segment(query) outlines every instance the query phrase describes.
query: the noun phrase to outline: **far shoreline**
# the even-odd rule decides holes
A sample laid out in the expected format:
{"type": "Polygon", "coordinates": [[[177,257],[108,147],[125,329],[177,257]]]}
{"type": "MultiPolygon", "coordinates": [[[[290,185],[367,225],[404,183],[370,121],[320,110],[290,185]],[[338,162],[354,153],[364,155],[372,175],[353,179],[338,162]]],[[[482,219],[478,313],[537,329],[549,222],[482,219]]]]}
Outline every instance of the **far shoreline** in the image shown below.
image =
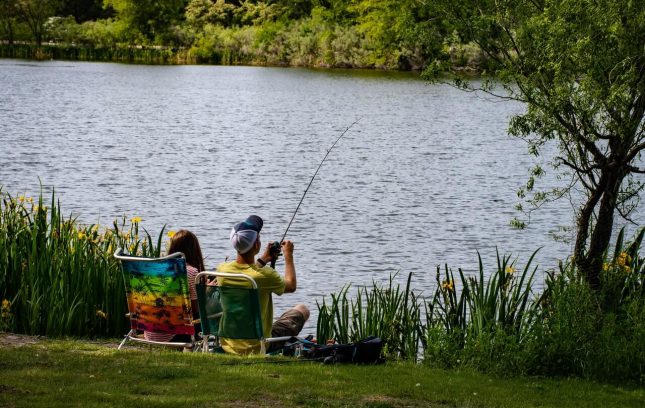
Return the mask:
{"type": "MultiPolygon", "coordinates": [[[[362,71],[410,74],[414,76],[420,77],[426,67],[399,67],[395,68],[382,66],[335,64],[302,64],[286,62],[280,63],[273,63],[266,60],[262,61],[260,57],[242,57],[234,59],[220,57],[205,59],[193,54],[190,49],[165,46],[145,46],[141,45],[117,46],[87,46],[75,44],[51,43],[43,43],[40,47],[33,43],[18,42],[10,44],[5,41],[0,41],[0,59],[20,59],[32,61],[71,61],[117,63],[139,65],[174,66],[237,66],[283,68],[303,68],[315,70],[362,71]]],[[[481,72],[475,67],[467,66],[463,67],[455,66],[451,69],[465,76],[478,76],[481,72]]]]}

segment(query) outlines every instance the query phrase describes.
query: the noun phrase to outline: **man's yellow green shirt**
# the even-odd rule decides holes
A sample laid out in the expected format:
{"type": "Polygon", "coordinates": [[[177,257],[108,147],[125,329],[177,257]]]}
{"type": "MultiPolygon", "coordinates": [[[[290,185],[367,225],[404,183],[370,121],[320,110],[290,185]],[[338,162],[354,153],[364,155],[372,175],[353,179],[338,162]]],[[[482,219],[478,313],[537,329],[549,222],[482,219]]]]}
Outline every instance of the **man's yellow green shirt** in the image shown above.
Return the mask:
{"type": "MultiPolygon", "coordinates": [[[[258,287],[258,293],[262,323],[264,337],[270,337],[273,321],[273,309],[272,294],[281,295],[284,293],[285,287],[284,279],[274,269],[269,266],[260,267],[256,265],[241,264],[236,261],[232,261],[223,263],[217,266],[217,271],[221,272],[237,274],[245,274],[254,279],[258,287]]],[[[222,347],[225,352],[243,355],[260,352],[260,342],[257,340],[249,340],[220,338],[222,347]]],[[[219,285],[250,287],[250,283],[239,280],[219,277],[218,282],[219,285]]]]}

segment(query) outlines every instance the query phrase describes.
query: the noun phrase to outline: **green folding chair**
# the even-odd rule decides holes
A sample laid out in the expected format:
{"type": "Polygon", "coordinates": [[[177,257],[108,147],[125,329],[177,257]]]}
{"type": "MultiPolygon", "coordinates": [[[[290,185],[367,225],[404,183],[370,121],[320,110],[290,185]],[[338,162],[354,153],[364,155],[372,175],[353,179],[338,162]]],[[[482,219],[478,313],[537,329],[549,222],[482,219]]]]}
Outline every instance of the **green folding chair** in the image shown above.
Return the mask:
{"type": "Polygon", "coordinates": [[[223,352],[220,342],[220,338],[255,340],[260,340],[261,353],[265,354],[269,343],[289,340],[291,336],[266,338],[263,333],[257,284],[252,277],[242,274],[236,274],[220,272],[200,272],[197,276],[195,282],[199,308],[202,333],[204,344],[202,351],[208,351],[223,352]],[[218,277],[246,282],[249,287],[229,286],[208,286],[207,279],[218,277]]]}
{"type": "Polygon", "coordinates": [[[131,329],[117,348],[121,349],[128,341],[174,347],[192,348],[199,345],[195,337],[196,332],[195,325],[199,321],[193,319],[186,268],[186,261],[183,253],[176,253],[160,258],[148,258],[129,255],[123,253],[122,249],[118,249],[113,256],[120,261],[122,267],[129,313],[126,315],[130,319],[131,329]],[[170,335],[189,335],[190,342],[172,341],[164,342],[148,340],[140,336],[143,331],[162,333],[166,333],[170,335]]]}

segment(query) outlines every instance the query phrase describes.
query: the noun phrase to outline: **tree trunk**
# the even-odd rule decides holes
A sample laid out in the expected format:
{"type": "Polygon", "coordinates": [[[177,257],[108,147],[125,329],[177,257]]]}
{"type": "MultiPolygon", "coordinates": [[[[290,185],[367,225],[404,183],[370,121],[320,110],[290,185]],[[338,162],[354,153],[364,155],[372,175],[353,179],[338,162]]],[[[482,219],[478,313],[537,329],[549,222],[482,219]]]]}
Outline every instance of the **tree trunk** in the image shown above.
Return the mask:
{"type": "Polygon", "coordinates": [[[6,39],[8,43],[8,45],[13,45],[14,43],[14,34],[13,23],[11,18],[7,18],[5,24],[4,23],[5,28],[5,32],[7,37],[6,39]]]}
{"type": "Polygon", "coordinates": [[[617,197],[624,175],[613,168],[605,168],[602,173],[598,189],[592,195],[581,212],[578,222],[578,229],[574,257],[574,261],[580,272],[584,274],[586,280],[593,289],[599,289],[601,284],[600,277],[604,256],[609,246],[613,228],[614,215],[617,201],[617,197]],[[597,220],[592,229],[588,247],[586,243],[589,233],[591,217],[599,200],[600,202],[597,214],[597,220]]]}

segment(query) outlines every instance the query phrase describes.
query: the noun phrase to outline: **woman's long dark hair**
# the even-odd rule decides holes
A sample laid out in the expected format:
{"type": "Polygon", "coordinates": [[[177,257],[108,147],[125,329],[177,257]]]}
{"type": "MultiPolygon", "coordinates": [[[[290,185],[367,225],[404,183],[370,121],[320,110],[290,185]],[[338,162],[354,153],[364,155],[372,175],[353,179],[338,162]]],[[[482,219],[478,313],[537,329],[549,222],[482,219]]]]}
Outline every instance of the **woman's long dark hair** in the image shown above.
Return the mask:
{"type": "Polygon", "coordinates": [[[199,271],[203,271],[205,270],[203,258],[199,242],[196,236],[191,232],[187,230],[178,230],[171,239],[168,254],[179,252],[185,253],[186,263],[194,267],[199,271]]]}

